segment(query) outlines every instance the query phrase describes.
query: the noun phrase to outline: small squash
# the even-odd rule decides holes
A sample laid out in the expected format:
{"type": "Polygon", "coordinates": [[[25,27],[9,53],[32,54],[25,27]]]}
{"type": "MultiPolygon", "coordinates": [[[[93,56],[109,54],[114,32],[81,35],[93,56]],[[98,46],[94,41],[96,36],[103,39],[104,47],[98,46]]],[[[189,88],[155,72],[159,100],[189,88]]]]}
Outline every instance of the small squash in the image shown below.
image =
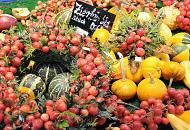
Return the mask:
{"type": "Polygon", "coordinates": [[[66,93],[69,93],[70,86],[70,82],[72,78],[71,74],[69,73],[61,73],[63,74],[59,74],[53,78],[49,85],[48,89],[49,95],[50,93],[50,98],[53,99],[57,99],[66,93]]]}
{"type": "Polygon", "coordinates": [[[18,91],[23,94],[27,94],[29,96],[26,98],[30,99],[34,99],[40,96],[41,96],[41,94],[45,91],[46,87],[46,86],[42,79],[39,77],[33,74],[29,74],[27,75],[21,80],[20,84],[17,88],[18,91]]]}
{"type": "MultiPolygon", "coordinates": [[[[112,65],[111,69],[113,72],[115,76],[114,78],[117,79],[121,79],[122,77],[121,66],[120,61],[116,60],[115,60],[113,65],[112,65]]],[[[124,66],[127,66],[128,62],[128,57],[124,57],[124,66]]]]}
{"type": "Polygon", "coordinates": [[[150,73],[150,78],[147,78],[141,81],[138,86],[137,89],[137,94],[139,99],[142,100],[146,100],[150,98],[161,99],[162,99],[167,92],[167,88],[165,84],[159,79],[155,78],[153,78],[153,75],[152,77],[150,73]]]}
{"type": "Polygon", "coordinates": [[[122,76],[123,78],[114,82],[112,85],[111,89],[113,93],[117,95],[117,96],[123,100],[130,99],[136,95],[136,90],[137,86],[136,85],[132,80],[126,79],[125,74],[124,59],[125,58],[123,58],[121,53],[117,53],[119,54],[121,59],[120,61],[122,76]]]}
{"type": "MultiPolygon", "coordinates": [[[[143,77],[141,69],[141,65],[140,63],[136,71],[134,73],[131,69],[131,65],[130,67],[128,60],[128,57],[124,57],[124,66],[126,70],[125,75],[126,73],[126,78],[131,80],[136,83],[139,83],[142,79],[143,77]]],[[[115,79],[120,79],[122,78],[121,65],[119,61],[117,60],[116,60],[112,67],[112,71],[113,71],[115,75],[115,79]]]]}
{"type": "Polygon", "coordinates": [[[170,61],[172,62],[165,62],[162,67],[161,69],[162,71],[162,76],[165,78],[163,79],[170,80],[170,82],[169,86],[171,87],[171,84],[173,80],[175,81],[179,81],[184,79],[185,75],[185,70],[182,65],[177,62],[176,62],[170,61]]]}
{"type": "Polygon", "coordinates": [[[156,57],[152,56],[153,57],[149,57],[142,61],[142,67],[141,65],[143,77],[145,78],[149,78],[149,73],[150,73],[152,74],[154,78],[160,78],[161,76],[161,66],[162,64],[160,60],[156,57]]]}
{"type": "Polygon", "coordinates": [[[50,82],[56,75],[64,72],[64,68],[63,65],[62,65],[59,63],[38,63],[35,68],[34,67],[33,73],[42,78],[42,79],[45,83],[47,86],[50,82]]]}
{"type": "Polygon", "coordinates": [[[132,65],[127,64],[126,69],[126,75],[127,79],[129,79],[136,83],[139,83],[143,78],[142,70],[141,63],[137,63],[134,61],[131,63],[132,65]],[[133,66],[134,64],[136,69],[134,73],[132,70],[132,67],[135,67],[133,66]],[[138,66],[135,65],[138,64],[138,66]]]}
{"type": "Polygon", "coordinates": [[[172,61],[174,61],[179,62],[179,63],[183,61],[189,61],[190,54],[189,53],[189,49],[186,45],[182,44],[178,45],[174,45],[172,46],[173,50],[177,53],[173,56],[172,61]]]}
{"type": "Polygon", "coordinates": [[[186,110],[188,111],[184,111],[181,115],[177,115],[177,117],[189,124],[190,124],[190,110],[186,110]]]}
{"type": "Polygon", "coordinates": [[[183,80],[184,84],[189,88],[190,88],[190,61],[184,61],[180,63],[183,67],[185,70],[185,76],[183,80]]]}

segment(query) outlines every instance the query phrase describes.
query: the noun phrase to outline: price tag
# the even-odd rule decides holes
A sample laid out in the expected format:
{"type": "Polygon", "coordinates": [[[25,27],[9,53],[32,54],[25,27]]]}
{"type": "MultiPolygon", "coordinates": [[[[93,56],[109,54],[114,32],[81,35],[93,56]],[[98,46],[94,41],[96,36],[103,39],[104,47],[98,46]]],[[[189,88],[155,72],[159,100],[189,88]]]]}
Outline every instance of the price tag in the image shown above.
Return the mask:
{"type": "Polygon", "coordinates": [[[135,57],[135,61],[138,62],[142,62],[142,57],[135,57]]]}
{"type": "Polygon", "coordinates": [[[69,24],[70,25],[82,28],[83,29],[89,33],[89,35],[92,35],[95,30],[102,27],[108,30],[111,30],[113,23],[115,19],[115,15],[106,11],[102,9],[98,8],[95,7],[85,3],[78,0],[76,0],[74,8],[72,14],[69,24]]]}

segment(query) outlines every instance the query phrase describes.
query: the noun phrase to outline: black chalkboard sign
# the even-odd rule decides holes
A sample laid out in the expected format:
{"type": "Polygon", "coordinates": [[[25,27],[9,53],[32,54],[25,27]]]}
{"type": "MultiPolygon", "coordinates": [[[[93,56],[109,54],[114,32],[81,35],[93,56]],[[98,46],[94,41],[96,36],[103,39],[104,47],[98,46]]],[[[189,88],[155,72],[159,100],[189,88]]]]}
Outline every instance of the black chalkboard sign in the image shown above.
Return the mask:
{"type": "Polygon", "coordinates": [[[111,13],[108,12],[85,3],[78,0],[76,0],[75,4],[70,21],[69,25],[76,26],[81,28],[86,31],[91,35],[97,28],[101,28],[102,27],[106,29],[111,30],[113,23],[115,19],[115,15],[111,13]]]}

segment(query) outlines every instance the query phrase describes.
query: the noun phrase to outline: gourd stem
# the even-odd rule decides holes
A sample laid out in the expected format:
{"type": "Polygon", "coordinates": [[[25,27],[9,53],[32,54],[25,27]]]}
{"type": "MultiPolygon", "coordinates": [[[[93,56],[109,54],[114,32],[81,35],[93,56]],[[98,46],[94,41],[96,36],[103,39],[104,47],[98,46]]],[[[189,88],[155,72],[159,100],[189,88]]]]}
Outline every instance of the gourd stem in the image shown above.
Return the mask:
{"type": "Polygon", "coordinates": [[[150,77],[150,83],[153,84],[155,83],[155,81],[153,76],[150,72],[148,73],[150,77]]]}
{"type": "Polygon", "coordinates": [[[124,75],[126,75],[124,63],[124,59],[122,53],[118,52],[117,55],[119,56],[120,60],[121,71],[122,75],[122,79],[125,80],[126,80],[126,76],[124,75]]]}
{"type": "Polygon", "coordinates": [[[138,110],[139,108],[140,110],[140,108],[134,105],[124,102],[120,102],[122,101],[116,103],[121,104],[129,106],[134,108],[138,110]]]}
{"type": "Polygon", "coordinates": [[[105,51],[103,51],[105,55],[106,54],[114,63],[115,61],[115,60],[110,53],[109,53],[105,51]]]}
{"type": "Polygon", "coordinates": [[[172,78],[171,77],[169,83],[168,87],[171,87],[174,79],[172,78]]]}

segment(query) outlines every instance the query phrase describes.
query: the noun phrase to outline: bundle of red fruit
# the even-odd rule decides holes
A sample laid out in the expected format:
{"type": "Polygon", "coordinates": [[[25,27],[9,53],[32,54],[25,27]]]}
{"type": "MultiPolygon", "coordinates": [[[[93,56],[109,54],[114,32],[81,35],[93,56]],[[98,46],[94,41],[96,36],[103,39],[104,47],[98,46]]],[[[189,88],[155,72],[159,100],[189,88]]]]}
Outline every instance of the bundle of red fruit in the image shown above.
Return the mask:
{"type": "Polygon", "coordinates": [[[121,45],[121,49],[124,50],[130,51],[134,50],[136,55],[140,57],[143,57],[145,55],[145,51],[143,47],[147,45],[146,44],[152,43],[151,42],[152,40],[148,37],[145,36],[146,33],[144,29],[142,28],[139,29],[135,31],[130,31],[129,36],[128,34],[125,38],[125,43],[124,41],[121,45]]]}
{"type": "Polygon", "coordinates": [[[184,1],[179,3],[180,11],[180,15],[178,15],[176,19],[179,27],[180,29],[190,32],[190,0],[184,0],[184,1]]]}
{"type": "Polygon", "coordinates": [[[16,34],[12,36],[8,35],[5,35],[5,40],[0,40],[0,49],[1,47],[0,54],[0,74],[4,76],[5,76],[6,80],[12,80],[14,79],[14,75],[17,71],[18,68],[21,64],[21,60],[23,56],[24,45],[19,39],[17,35],[16,34]]]}

